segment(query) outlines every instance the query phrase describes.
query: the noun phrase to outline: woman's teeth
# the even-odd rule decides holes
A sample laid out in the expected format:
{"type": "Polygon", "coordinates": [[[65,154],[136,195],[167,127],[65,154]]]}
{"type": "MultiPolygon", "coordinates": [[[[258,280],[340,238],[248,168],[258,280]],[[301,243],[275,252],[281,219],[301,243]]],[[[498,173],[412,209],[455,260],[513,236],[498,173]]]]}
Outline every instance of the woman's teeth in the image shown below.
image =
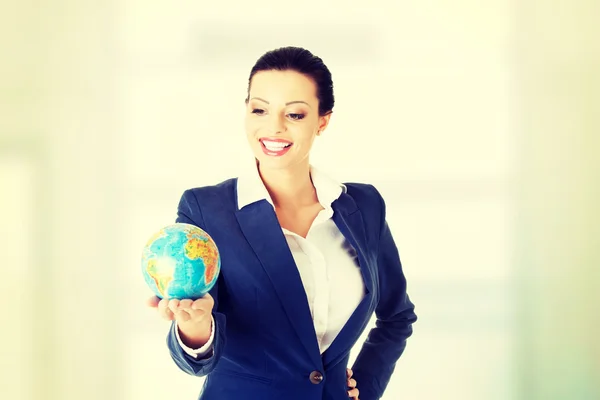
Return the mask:
{"type": "Polygon", "coordinates": [[[261,141],[267,149],[271,151],[279,151],[290,146],[291,146],[292,143],[279,142],[275,142],[266,140],[261,141]]]}

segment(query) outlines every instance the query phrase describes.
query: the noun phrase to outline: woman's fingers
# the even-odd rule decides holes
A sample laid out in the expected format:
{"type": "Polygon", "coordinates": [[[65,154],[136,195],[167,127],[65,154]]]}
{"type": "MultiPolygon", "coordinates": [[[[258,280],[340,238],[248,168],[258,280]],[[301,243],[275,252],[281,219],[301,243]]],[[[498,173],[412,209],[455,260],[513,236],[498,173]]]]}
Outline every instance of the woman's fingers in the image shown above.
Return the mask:
{"type": "Polygon", "coordinates": [[[153,297],[148,298],[146,304],[150,307],[157,308],[159,303],[161,299],[156,296],[151,296],[153,297]]]}
{"type": "Polygon", "coordinates": [[[178,305],[178,310],[186,313],[176,314],[177,318],[185,322],[192,320],[201,321],[211,311],[213,302],[212,303],[212,299],[199,299],[195,300],[187,299],[181,300],[178,305]]]}
{"type": "Polygon", "coordinates": [[[176,299],[171,299],[169,300],[168,301],[168,307],[173,313],[177,312],[180,300],[176,299]]]}
{"type": "Polygon", "coordinates": [[[205,296],[196,300],[192,303],[191,308],[195,309],[196,310],[202,310],[206,311],[211,312],[214,306],[214,300],[212,296],[208,293],[205,296]]]}
{"type": "Polygon", "coordinates": [[[191,318],[191,316],[189,312],[183,309],[178,309],[176,313],[175,312],[175,316],[178,321],[185,322],[189,321],[191,318]]]}
{"type": "Polygon", "coordinates": [[[214,300],[208,295],[203,298],[197,300],[185,299],[180,300],[176,299],[161,299],[155,296],[146,301],[149,306],[157,308],[160,315],[163,319],[170,320],[178,319],[178,321],[185,322],[192,320],[203,320],[212,310],[214,300]]]}
{"type": "Polygon", "coordinates": [[[348,396],[353,399],[355,400],[359,400],[358,398],[359,394],[359,390],[356,388],[357,384],[356,380],[352,378],[353,372],[350,368],[347,368],[346,373],[347,371],[347,385],[351,390],[348,391],[348,396]]]}
{"type": "Polygon", "coordinates": [[[172,320],[174,316],[174,315],[167,305],[169,305],[169,301],[165,299],[161,299],[163,300],[160,300],[157,307],[158,311],[162,318],[166,319],[167,320],[172,320]]]}
{"type": "Polygon", "coordinates": [[[184,309],[191,309],[192,307],[193,301],[190,299],[184,299],[179,302],[179,308],[184,309]]]}

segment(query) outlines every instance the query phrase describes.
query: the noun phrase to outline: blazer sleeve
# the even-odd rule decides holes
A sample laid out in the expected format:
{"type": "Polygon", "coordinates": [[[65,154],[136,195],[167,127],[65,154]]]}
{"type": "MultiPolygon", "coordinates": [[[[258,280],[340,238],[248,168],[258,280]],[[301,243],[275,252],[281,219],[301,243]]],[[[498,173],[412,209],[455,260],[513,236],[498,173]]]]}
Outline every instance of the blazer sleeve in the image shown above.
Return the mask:
{"type": "Polygon", "coordinates": [[[376,400],[381,398],[388,384],[397,362],[405,348],[407,338],[413,334],[412,325],[417,319],[413,305],[407,293],[407,283],[403,272],[398,250],[386,220],[385,202],[374,187],[381,206],[380,231],[377,251],[378,281],[380,298],[375,310],[376,318],[376,327],[372,329],[362,347],[352,368],[353,372],[353,377],[357,382],[361,400],[376,400]]]}
{"type": "MultiPolygon", "coordinates": [[[[224,314],[219,311],[219,292],[222,288],[223,281],[221,275],[217,278],[217,282],[209,292],[214,299],[214,305],[212,314],[215,324],[215,333],[212,350],[206,357],[200,358],[195,358],[186,353],[179,344],[175,333],[176,325],[174,320],[167,335],[167,344],[172,358],[179,368],[188,374],[201,377],[207,375],[214,370],[223,352],[224,347],[226,343],[225,333],[226,325],[226,318],[224,314]]],[[[206,231],[205,224],[199,204],[193,190],[186,190],[182,196],[178,206],[176,222],[192,224],[206,231]]]]}

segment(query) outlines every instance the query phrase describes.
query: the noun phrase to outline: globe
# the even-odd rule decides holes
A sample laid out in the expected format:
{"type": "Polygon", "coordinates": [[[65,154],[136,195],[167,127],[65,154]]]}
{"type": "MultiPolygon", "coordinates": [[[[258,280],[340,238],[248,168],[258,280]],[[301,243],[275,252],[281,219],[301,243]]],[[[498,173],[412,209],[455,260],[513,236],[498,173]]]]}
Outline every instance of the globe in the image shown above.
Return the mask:
{"type": "Polygon", "coordinates": [[[146,284],[159,298],[174,299],[196,299],[204,296],[216,283],[220,270],[220,258],[218,249],[214,241],[205,231],[194,225],[183,223],[176,223],[162,228],[150,238],[143,249],[141,267],[146,284]]]}

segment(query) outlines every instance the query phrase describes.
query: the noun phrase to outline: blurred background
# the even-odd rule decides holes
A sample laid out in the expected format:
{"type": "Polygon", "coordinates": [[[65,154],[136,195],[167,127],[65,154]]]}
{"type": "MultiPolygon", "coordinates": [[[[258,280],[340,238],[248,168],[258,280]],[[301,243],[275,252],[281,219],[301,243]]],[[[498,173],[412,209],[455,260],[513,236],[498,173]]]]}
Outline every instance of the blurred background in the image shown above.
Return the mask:
{"type": "MultiPolygon", "coordinates": [[[[316,142],[312,162],[339,180],[374,183],[387,200],[389,221],[401,255],[419,320],[383,399],[539,400],[562,399],[587,400],[600,399],[600,296],[598,292],[600,257],[600,39],[600,4],[596,1],[377,1],[368,3],[305,0],[297,4],[269,3],[267,8],[248,2],[188,2],[56,0],[52,2],[22,1],[4,4],[0,7],[0,227],[2,302],[0,348],[0,399],[196,399],[203,379],[185,375],[172,363],[165,342],[168,325],[144,305],[149,295],[140,272],[141,248],[152,233],[175,219],[178,200],[185,189],[219,182],[238,174],[241,160],[250,156],[243,130],[244,99],[250,69],[263,52],[286,45],[304,46],[323,59],[333,73],[336,98],[333,119],[325,135],[316,142]]],[[[351,352],[353,362],[362,342],[351,352]]]]}

